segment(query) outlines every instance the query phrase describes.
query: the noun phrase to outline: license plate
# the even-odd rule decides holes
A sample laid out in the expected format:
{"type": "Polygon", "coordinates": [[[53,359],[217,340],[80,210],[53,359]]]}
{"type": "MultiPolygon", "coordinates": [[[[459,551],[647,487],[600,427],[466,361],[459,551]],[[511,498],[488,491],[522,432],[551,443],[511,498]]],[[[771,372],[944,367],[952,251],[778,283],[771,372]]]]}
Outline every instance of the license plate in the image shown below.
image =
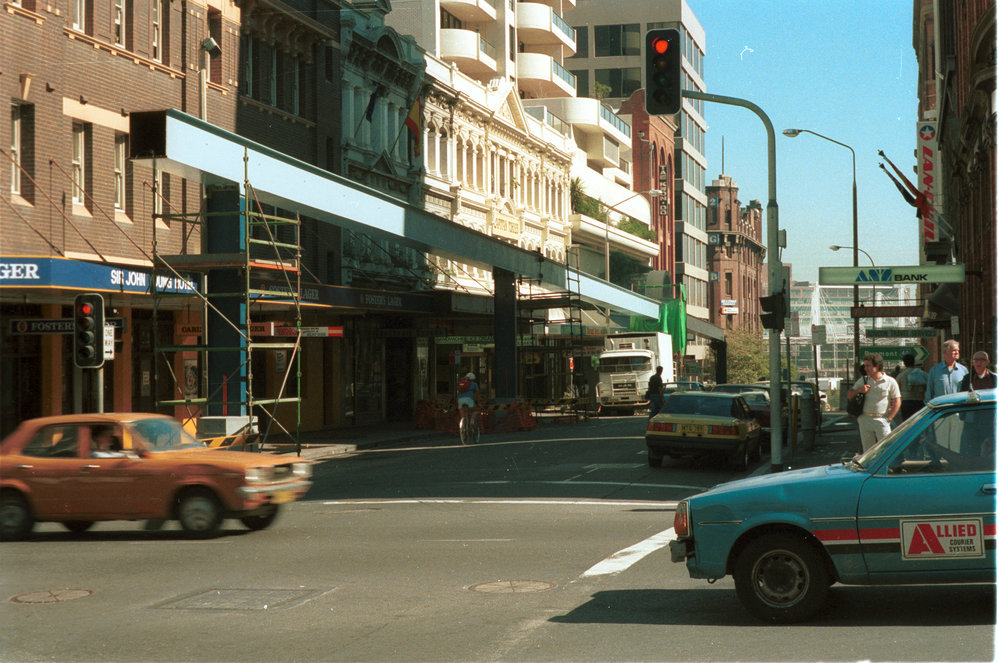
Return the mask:
{"type": "Polygon", "coordinates": [[[277,492],[273,496],[271,502],[275,504],[280,504],[290,502],[295,499],[295,492],[290,490],[277,492]]]}
{"type": "Polygon", "coordinates": [[[703,434],[702,426],[698,425],[688,424],[682,424],[678,426],[680,434],[703,434]]]}

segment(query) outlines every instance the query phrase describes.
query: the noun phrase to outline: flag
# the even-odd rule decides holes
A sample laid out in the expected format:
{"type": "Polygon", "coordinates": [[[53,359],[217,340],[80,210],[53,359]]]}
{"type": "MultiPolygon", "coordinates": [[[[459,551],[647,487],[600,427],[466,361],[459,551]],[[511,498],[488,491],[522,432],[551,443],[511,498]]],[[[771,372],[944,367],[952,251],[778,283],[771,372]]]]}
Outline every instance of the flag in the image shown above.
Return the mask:
{"type": "Polygon", "coordinates": [[[916,208],[918,217],[924,219],[932,218],[933,214],[932,206],[924,193],[919,190],[898,168],[884,153],[879,149],[878,153],[892,168],[898,177],[898,180],[891,176],[887,169],[882,168],[905,196],[905,193],[900,185],[900,181],[910,191],[914,200],[909,202],[916,208]]]}
{"type": "Polygon", "coordinates": [[[384,87],[380,84],[378,84],[373,91],[371,95],[366,109],[364,115],[364,119],[371,122],[377,100],[384,92],[384,87]]]}
{"type": "Polygon", "coordinates": [[[422,136],[422,125],[421,98],[417,97],[405,121],[405,125],[409,130],[413,137],[414,141],[414,156],[418,158],[421,154],[422,136]]]}
{"type": "Polygon", "coordinates": [[[884,164],[879,164],[880,168],[885,172],[895,185],[905,200],[914,207],[917,207],[917,203],[915,197],[907,190],[903,186],[885,167],[884,164]]]}

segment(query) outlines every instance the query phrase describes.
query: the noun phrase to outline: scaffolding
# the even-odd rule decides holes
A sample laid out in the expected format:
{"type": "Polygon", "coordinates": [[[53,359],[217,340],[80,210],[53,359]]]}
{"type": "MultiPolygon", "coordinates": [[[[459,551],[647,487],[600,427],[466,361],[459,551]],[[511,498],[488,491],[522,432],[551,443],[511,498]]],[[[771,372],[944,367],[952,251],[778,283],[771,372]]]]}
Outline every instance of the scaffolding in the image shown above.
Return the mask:
{"type": "Polygon", "coordinates": [[[570,250],[566,252],[566,291],[553,291],[542,289],[540,280],[522,276],[518,280],[519,308],[527,313],[527,319],[531,332],[531,342],[528,348],[538,354],[544,367],[546,394],[533,399],[538,408],[556,407],[576,419],[588,416],[588,396],[584,394],[582,366],[572,366],[572,359],[583,355],[585,330],[582,311],[586,308],[595,309],[582,300],[577,253],[570,250]],[[545,329],[555,322],[549,319],[549,311],[555,309],[564,310],[564,319],[554,324],[560,324],[560,334],[545,333],[545,329]]]}
{"type": "MultiPolygon", "coordinates": [[[[219,446],[255,447],[267,443],[274,426],[291,439],[298,454],[301,450],[301,342],[302,336],[300,215],[282,216],[262,205],[247,175],[247,153],[244,149],[244,184],[239,213],[243,240],[237,252],[159,254],[156,233],[157,222],[181,222],[183,229],[201,227],[203,237],[213,218],[233,216],[233,211],[209,212],[204,208],[193,214],[154,214],[153,247],[153,322],[157,326],[159,312],[170,299],[181,297],[198,299],[201,307],[200,343],[187,345],[160,343],[159,334],[154,334],[154,384],[158,384],[159,371],[165,367],[173,382],[173,399],[161,399],[156,391],[157,407],[185,407],[187,421],[199,420],[199,434],[204,437],[213,437],[219,446]],[[212,388],[208,382],[208,367],[220,351],[245,353],[238,366],[212,388]],[[198,378],[196,390],[205,396],[191,397],[192,385],[176,373],[174,360],[177,353],[198,353],[198,378]],[[231,291],[206,294],[209,272],[222,269],[239,273],[239,287],[231,291]],[[209,320],[211,311],[218,315],[216,324],[228,325],[239,337],[236,345],[215,343],[210,336],[209,320]],[[262,353],[265,364],[284,367],[279,380],[269,379],[267,370],[255,380],[254,368],[262,353]],[[232,319],[215,305],[221,300],[236,300],[242,305],[240,319],[232,319]],[[221,412],[224,430],[201,426],[215,412],[221,412]],[[263,320],[263,314],[283,313],[286,317],[281,321],[263,320]],[[188,282],[196,274],[197,286],[180,288],[167,286],[188,282]],[[279,415],[285,415],[291,407],[293,425],[285,425],[279,415]],[[233,408],[239,415],[228,415],[233,408]]],[[[153,197],[160,195],[154,182],[153,197]]]]}

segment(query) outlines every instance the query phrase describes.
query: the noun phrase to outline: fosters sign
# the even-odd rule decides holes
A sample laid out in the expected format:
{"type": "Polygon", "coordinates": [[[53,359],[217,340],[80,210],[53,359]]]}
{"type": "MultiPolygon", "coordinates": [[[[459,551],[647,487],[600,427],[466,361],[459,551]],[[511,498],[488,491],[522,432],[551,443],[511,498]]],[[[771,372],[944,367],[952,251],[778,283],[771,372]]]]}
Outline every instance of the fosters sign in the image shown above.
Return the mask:
{"type": "Polygon", "coordinates": [[[819,285],[846,285],[877,284],[892,285],[910,283],[963,283],[965,279],[965,266],[962,264],[948,265],[896,266],[862,268],[856,267],[819,267],[819,285]]]}

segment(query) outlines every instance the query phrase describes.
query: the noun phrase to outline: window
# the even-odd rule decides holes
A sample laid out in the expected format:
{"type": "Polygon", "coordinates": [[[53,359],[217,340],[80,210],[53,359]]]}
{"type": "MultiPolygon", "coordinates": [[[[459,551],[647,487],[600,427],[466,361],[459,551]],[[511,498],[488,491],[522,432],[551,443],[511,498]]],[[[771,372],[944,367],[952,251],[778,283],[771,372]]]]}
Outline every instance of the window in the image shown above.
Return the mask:
{"type": "Polygon", "coordinates": [[[21,194],[21,184],[22,152],[21,144],[22,138],[22,125],[21,104],[12,104],[11,109],[11,144],[10,148],[11,164],[11,172],[10,191],[14,194],[21,194]]]}
{"type": "Polygon", "coordinates": [[[996,410],[994,406],[967,410],[946,412],[929,424],[926,428],[913,438],[909,445],[891,462],[889,472],[894,474],[927,473],[986,472],[994,470],[996,458],[996,410]]]}
{"type": "Polygon", "coordinates": [[[85,205],[87,156],[87,125],[80,122],[74,122],[72,144],[73,148],[72,163],[72,201],[74,205],[85,205]]]}
{"type": "Polygon", "coordinates": [[[462,21],[452,14],[442,8],[440,11],[441,17],[440,27],[443,29],[463,29],[463,25],[462,21]]]}
{"type": "MultiPolygon", "coordinates": [[[[205,52],[206,66],[209,73],[209,80],[214,83],[221,84],[223,81],[223,59],[221,55],[215,56],[208,52],[205,52]]],[[[222,16],[220,11],[213,9],[209,9],[208,16],[208,21],[209,35],[220,47],[223,43],[222,16]]]]}
{"type": "Polygon", "coordinates": [[[126,29],[127,25],[126,6],[126,0],[113,0],[112,20],[113,22],[112,29],[114,41],[117,45],[125,46],[127,37],[126,29]]]}
{"type": "Polygon", "coordinates": [[[42,428],[25,446],[22,451],[24,456],[43,458],[76,458],[79,454],[79,439],[77,427],[73,425],[56,425],[42,428]]]}
{"type": "Polygon", "coordinates": [[[81,31],[85,31],[86,21],[87,17],[86,12],[86,0],[71,0],[72,4],[72,25],[74,29],[81,31]]]}
{"type": "Polygon", "coordinates": [[[569,72],[574,75],[576,79],[576,89],[577,97],[587,98],[590,97],[589,82],[588,77],[589,71],[584,69],[585,70],[573,70],[569,72]]]}
{"type": "Polygon", "coordinates": [[[114,160],[114,205],[117,210],[126,210],[126,187],[127,141],[128,137],[127,134],[117,133],[115,137],[114,160]]]}
{"type": "Polygon", "coordinates": [[[641,37],[640,24],[628,24],[626,25],[610,25],[594,26],[594,56],[599,57],[641,55],[641,37]]]}
{"type": "Polygon", "coordinates": [[[159,62],[167,62],[169,55],[169,0],[153,0],[151,8],[151,19],[150,34],[152,59],[159,62]]]}
{"type": "Polygon", "coordinates": [[[600,84],[609,87],[610,91],[606,96],[612,98],[627,97],[642,86],[641,77],[641,67],[605,69],[594,70],[594,78],[595,84],[600,84]]]}
{"type": "Polygon", "coordinates": [[[588,41],[588,26],[575,26],[574,28],[576,36],[576,53],[570,57],[577,58],[583,58],[588,57],[589,48],[588,41]]]}

